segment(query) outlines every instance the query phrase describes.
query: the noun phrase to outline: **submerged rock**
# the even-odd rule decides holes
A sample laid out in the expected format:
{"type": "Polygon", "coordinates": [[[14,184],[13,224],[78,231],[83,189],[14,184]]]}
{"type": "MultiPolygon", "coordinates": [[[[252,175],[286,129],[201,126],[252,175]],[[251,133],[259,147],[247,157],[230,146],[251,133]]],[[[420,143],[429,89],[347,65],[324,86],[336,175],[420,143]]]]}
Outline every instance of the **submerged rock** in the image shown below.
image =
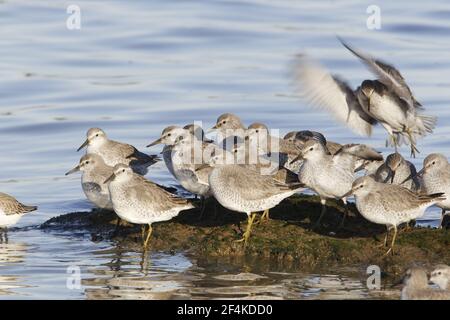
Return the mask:
{"type": "MultiPolygon", "coordinates": [[[[254,226],[250,240],[246,248],[241,243],[233,242],[241,237],[240,223],[246,224],[246,215],[233,212],[223,208],[211,198],[206,203],[206,209],[200,221],[200,208],[182,212],[179,216],[168,222],[154,224],[151,249],[169,252],[187,252],[195,256],[224,257],[266,258],[284,265],[288,268],[307,269],[334,266],[366,266],[374,264],[378,265],[386,272],[402,273],[409,265],[420,263],[426,265],[437,263],[450,264],[450,233],[446,230],[426,228],[400,228],[395,248],[395,255],[385,257],[386,248],[381,246],[384,238],[385,227],[368,222],[359,215],[354,205],[350,204],[350,215],[346,220],[343,228],[338,227],[344,211],[343,204],[332,200],[319,228],[311,229],[320,213],[320,202],[317,196],[299,195],[285,200],[277,207],[270,211],[271,220],[254,226]]],[[[81,233],[90,234],[92,241],[109,239],[138,250],[142,243],[140,226],[123,222],[119,232],[115,233],[117,217],[112,211],[94,210],[90,212],[79,212],[66,214],[50,219],[40,227],[49,231],[55,230],[81,233]]]]}

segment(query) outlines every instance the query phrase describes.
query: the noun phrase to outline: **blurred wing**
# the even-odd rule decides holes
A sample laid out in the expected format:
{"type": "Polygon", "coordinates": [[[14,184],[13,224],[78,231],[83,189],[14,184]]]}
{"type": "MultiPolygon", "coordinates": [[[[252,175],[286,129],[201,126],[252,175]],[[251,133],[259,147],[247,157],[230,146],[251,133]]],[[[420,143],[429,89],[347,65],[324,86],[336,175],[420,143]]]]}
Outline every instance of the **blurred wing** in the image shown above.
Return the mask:
{"type": "Polygon", "coordinates": [[[383,160],[383,156],[377,151],[370,147],[364,144],[346,144],[341,147],[336,153],[336,155],[340,153],[345,153],[350,154],[360,159],[369,160],[374,161],[372,160],[376,160],[378,161],[383,160]]]}
{"type": "Polygon", "coordinates": [[[352,48],[342,40],[343,39],[338,38],[344,47],[346,48],[361,60],[378,78],[380,82],[381,82],[393,90],[400,98],[406,102],[409,107],[414,108],[421,108],[421,105],[414,97],[404,78],[396,68],[391,65],[376,59],[375,59],[352,48]]]}
{"type": "Polygon", "coordinates": [[[373,120],[364,112],[354,94],[347,84],[337,78],[332,77],[325,68],[301,55],[297,58],[294,70],[294,75],[298,90],[301,96],[315,108],[323,109],[332,113],[337,120],[344,123],[354,132],[360,135],[371,136],[373,120]]]}

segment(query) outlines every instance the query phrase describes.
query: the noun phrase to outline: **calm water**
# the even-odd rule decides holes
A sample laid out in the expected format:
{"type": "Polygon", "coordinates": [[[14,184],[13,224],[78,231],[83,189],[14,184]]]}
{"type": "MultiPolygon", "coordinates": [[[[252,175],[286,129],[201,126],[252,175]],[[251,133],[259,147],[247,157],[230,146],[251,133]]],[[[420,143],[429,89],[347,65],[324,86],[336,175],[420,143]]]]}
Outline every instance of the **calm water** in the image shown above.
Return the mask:
{"type": "MultiPolygon", "coordinates": [[[[25,217],[9,235],[9,244],[0,244],[0,298],[203,298],[371,298],[377,295],[365,289],[364,272],[357,268],[309,274],[273,269],[259,270],[257,264],[216,261],[200,261],[183,254],[170,255],[154,252],[144,260],[140,253],[129,252],[112,242],[92,242],[88,236],[42,231],[37,226],[51,217],[68,212],[87,210],[92,206],[84,199],[78,176],[65,177],[64,173],[78,162],[80,155],[75,152],[89,127],[100,126],[114,139],[125,141],[141,148],[154,139],[167,124],[183,125],[200,119],[208,129],[220,113],[235,112],[247,123],[259,121],[279,130],[283,134],[293,129],[316,129],[337,142],[360,142],[369,143],[384,152],[385,131],[377,127],[372,138],[358,138],[324,114],[309,110],[294,96],[289,79],[289,64],[296,53],[304,51],[319,59],[334,72],[342,74],[354,86],[371,74],[335,40],[338,33],[355,46],[394,63],[408,80],[415,94],[431,114],[440,117],[435,134],[420,141],[418,146],[422,153],[414,161],[418,166],[429,152],[441,152],[449,157],[450,83],[450,4],[445,1],[410,1],[407,5],[380,1],[382,30],[368,30],[366,8],[372,1],[323,1],[309,4],[290,1],[249,0],[223,1],[75,1],[81,8],[81,30],[67,30],[66,25],[68,1],[0,1],[0,140],[3,155],[0,159],[0,189],[27,203],[40,205],[39,212],[25,217]],[[81,288],[67,289],[67,268],[79,266],[82,276],[81,288]]],[[[151,170],[148,177],[164,184],[175,184],[161,162],[151,170]]],[[[424,221],[431,224],[438,215],[438,210],[429,210],[424,221]]]]}

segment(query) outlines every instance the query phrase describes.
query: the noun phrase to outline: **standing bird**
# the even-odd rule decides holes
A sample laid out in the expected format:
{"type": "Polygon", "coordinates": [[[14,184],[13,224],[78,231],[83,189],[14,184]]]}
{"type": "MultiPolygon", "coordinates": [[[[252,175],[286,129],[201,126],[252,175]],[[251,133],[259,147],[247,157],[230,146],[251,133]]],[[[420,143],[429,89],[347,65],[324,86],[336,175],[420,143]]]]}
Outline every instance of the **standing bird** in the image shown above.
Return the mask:
{"type": "Polygon", "coordinates": [[[252,225],[256,216],[256,212],[269,210],[277,205],[284,199],[292,195],[302,189],[299,183],[288,185],[279,182],[269,175],[262,175],[255,171],[248,168],[244,165],[231,164],[227,164],[228,160],[233,160],[233,158],[223,154],[213,156],[209,163],[213,168],[209,176],[209,185],[214,196],[221,205],[233,211],[246,213],[248,218],[247,226],[242,239],[237,241],[243,241],[245,247],[250,236],[252,225]]]}
{"type": "Polygon", "coordinates": [[[273,160],[278,160],[279,165],[293,172],[298,172],[302,161],[293,162],[292,160],[297,157],[300,151],[294,142],[290,142],[287,140],[270,135],[268,127],[261,123],[253,123],[247,128],[245,139],[249,141],[249,147],[253,149],[257,149],[258,154],[263,155],[268,155],[273,160]]]}
{"type": "Polygon", "coordinates": [[[113,210],[113,208],[107,184],[103,182],[113,174],[113,167],[106,165],[101,156],[94,154],[86,154],[80,159],[79,164],[65,174],[66,176],[79,171],[82,171],[82,176],[81,180],[82,188],[88,200],[101,209],[113,210]]]}
{"type": "Polygon", "coordinates": [[[366,219],[377,224],[382,224],[386,226],[387,230],[384,244],[386,244],[389,231],[393,227],[394,233],[390,247],[386,254],[393,252],[397,231],[398,225],[408,222],[422,216],[427,208],[445,199],[443,193],[439,193],[427,195],[420,195],[406,188],[392,184],[387,184],[376,182],[371,176],[365,176],[357,179],[353,182],[351,190],[343,196],[347,197],[355,194],[356,206],[361,215],[366,219]]]}
{"type": "Polygon", "coordinates": [[[148,167],[160,160],[159,156],[153,155],[148,155],[141,152],[131,145],[119,142],[113,140],[109,140],[105,132],[99,128],[92,128],[87,131],[87,138],[83,144],[79,147],[77,151],[87,147],[86,154],[92,153],[100,155],[106,164],[113,167],[114,166],[121,163],[129,165],[137,174],[145,175],[148,171],[148,167]]]}
{"type": "Polygon", "coordinates": [[[420,267],[414,267],[407,270],[406,274],[403,280],[404,286],[401,293],[401,300],[450,300],[450,291],[438,290],[431,289],[428,285],[428,280],[426,271],[420,267]]]}
{"type": "Polygon", "coordinates": [[[372,126],[379,122],[389,134],[388,144],[395,146],[395,151],[404,142],[410,145],[413,158],[418,150],[416,146],[416,139],[432,132],[436,122],[435,117],[417,113],[423,108],[413,95],[400,72],[392,66],[355,50],[341,40],[342,44],[356,56],[361,59],[379,79],[373,80],[364,80],[356,90],[352,90],[350,86],[338,77],[331,75],[321,66],[302,55],[297,60],[295,75],[299,89],[305,99],[315,107],[321,108],[331,112],[340,121],[346,123],[351,130],[360,135],[371,136],[372,126]]]}
{"type": "Polygon", "coordinates": [[[119,164],[113,167],[113,174],[103,182],[109,184],[108,186],[114,210],[119,217],[131,223],[139,224],[143,225],[143,236],[145,232],[145,225],[149,226],[143,245],[145,251],[148,247],[152,231],[152,224],[156,222],[167,221],[178,215],[180,211],[187,210],[195,207],[185,199],[179,198],[159,187],[154,183],[135,173],[129,166],[123,164],[119,164]]]}
{"type": "Polygon", "coordinates": [[[176,140],[179,136],[188,132],[190,130],[175,126],[167,126],[162,132],[159,138],[147,145],[147,147],[151,147],[160,144],[164,144],[162,152],[164,162],[170,173],[176,178],[175,174],[175,170],[173,166],[172,159],[172,150],[176,140]]]}
{"type": "Polygon", "coordinates": [[[398,153],[394,153],[387,156],[385,161],[377,170],[375,174],[375,180],[379,182],[394,184],[402,186],[410,190],[415,191],[419,191],[421,186],[420,181],[416,175],[417,172],[415,166],[410,162],[406,160],[398,153]],[[410,176],[414,177],[406,181],[404,180],[409,177],[410,176]]]}
{"type": "MultiPolygon", "coordinates": [[[[37,210],[37,206],[28,206],[23,204],[19,202],[13,197],[9,195],[4,193],[0,193],[0,230],[3,230],[4,235],[4,239],[7,243],[8,238],[7,237],[7,229],[9,226],[14,225],[21,219],[24,214],[37,210]]],[[[4,240],[0,237],[0,240],[4,240]]]]}
{"type": "Polygon", "coordinates": [[[438,264],[431,273],[430,280],[433,283],[439,286],[440,289],[444,290],[448,290],[450,289],[449,285],[450,279],[450,266],[443,264],[438,264]]]}
{"type": "MultiPolygon", "coordinates": [[[[346,201],[345,194],[351,189],[355,176],[354,170],[356,161],[360,159],[371,160],[377,160],[381,158],[380,154],[366,145],[351,144],[342,146],[340,150],[333,155],[329,153],[323,142],[313,139],[311,139],[304,143],[298,158],[303,159],[303,163],[298,174],[299,181],[319,195],[321,199],[322,208],[320,216],[315,225],[317,227],[326,211],[326,203],[327,199],[342,199],[346,206],[346,201]]],[[[345,214],[340,225],[344,224],[345,214]]]]}
{"type": "MultiPolygon", "coordinates": [[[[445,199],[436,205],[442,209],[442,213],[439,226],[442,229],[442,224],[447,211],[450,209],[450,165],[447,159],[443,154],[433,153],[426,157],[423,162],[423,168],[417,173],[417,177],[421,179],[423,188],[426,193],[432,193],[441,192],[445,193],[445,199]]],[[[411,175],[408,179],[415,179],[411,175]]]]}

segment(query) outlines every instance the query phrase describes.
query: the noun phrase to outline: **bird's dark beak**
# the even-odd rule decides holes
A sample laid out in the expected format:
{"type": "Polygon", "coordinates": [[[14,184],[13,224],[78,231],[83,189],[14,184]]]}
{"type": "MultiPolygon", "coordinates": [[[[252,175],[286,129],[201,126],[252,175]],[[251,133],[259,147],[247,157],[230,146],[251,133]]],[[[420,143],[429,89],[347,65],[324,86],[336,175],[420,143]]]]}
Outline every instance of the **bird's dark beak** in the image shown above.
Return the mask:
{"type": "Polygon", "coordinates": [[[415,177],[422,177],[425,171],[425,168],[423,168],[418,172],[417,172],[415,176],[411,175],[410,175],[402,182],[400,183],[402,184],[414,178],[415,177]]]}
{"type": "Polygon", "coordinates": [[[87,138],[82,145],[77,149],[77,152],[84,148],[85,147],[89,144],[89,140],[87,138]]]}
{"type": "Polygon", "coordinates": [[[209,164],[201,164],[200,166],[195,169],[195,172],[199,171],[208,167],[209,167],[209,164]]]}
{"type": "Polygon", "coordinates": [[[214,141],[214,140],[206,138],[203,138],[203,141],[206,143],[213,143],[214,141]]]}
{"type": "Polygon", "coordinates": [[[396,171],[392,171],[391,176],[391,184],[393,184],[394,179],[396,171]]]}
{"type": "Polygon", "coordinates": [[[341,198],[346,198],[352,195],[353,195],[354,191],[352,188],[351,190],[342,196],[341,198]]]}
{"type": "Polygon", "coordinates": [[[78,165],[69,171],[65,173],[66,176],[76,172],[80,170],[80,165],[78,165]]]}
{"type": "Polygon", "coordinates": [[[290,164],[296,163],[295,162],[303,159],[303,156],[301,152],[300,154],[291,161],[290,161],[289,165],[290,164]]]}
{"type": "Polygon", "coordinates": [[[370,96],[368,96],[367,99],[368,111],[370,112],[371,101],[370,100],[370,96]]]}
{"type": "Polygon", "coordinates": [[[113,179],[114,181],[115,176],[114,172],[112,175],[107,178],[104,182],[104,184],[111,182],[113,179]]]}
{"type": "Polygon", "coordinates": [[[416,177],[421,177],[419,178],[423,177],[423,175],[425,172],[426,168],[425,167],[421,169],[416,175],[416,177]]]}
{"type": "Polygon", "coordinates": [[[156,140],[146,146],[146,147],[150,147],[155,145],[160,144],[162,139],[160,138],[156,140]]]}
{"type": "Polygon", "coordinates": [[[364,169],[364,163],[362,164],[356,168],[354,170],[355,173],[360,171],[364,169]]]}
{"type": "Polygon", "coordinates": [[[207,130],[207,133],[209,133],[218,129],[218,125],[217,124],[215,125],[211,128],[207,130]]]}

